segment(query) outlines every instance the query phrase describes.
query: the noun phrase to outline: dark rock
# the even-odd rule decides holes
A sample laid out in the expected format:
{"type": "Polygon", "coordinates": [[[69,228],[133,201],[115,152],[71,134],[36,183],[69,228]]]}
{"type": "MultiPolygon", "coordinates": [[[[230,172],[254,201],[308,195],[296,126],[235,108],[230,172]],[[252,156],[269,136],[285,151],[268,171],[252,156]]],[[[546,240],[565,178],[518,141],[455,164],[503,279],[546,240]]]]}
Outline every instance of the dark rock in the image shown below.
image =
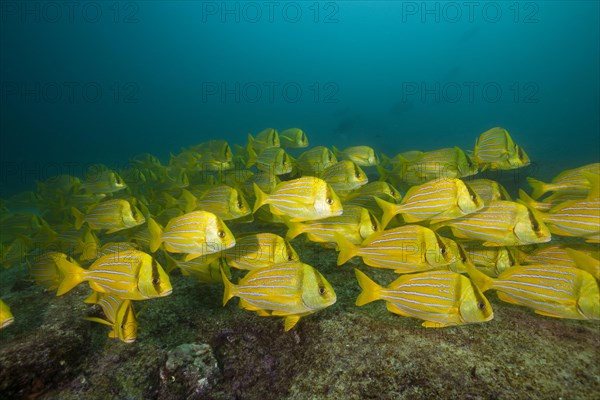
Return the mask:
{"type": "Polygon", "coordinates": [[[160,373],[160,385],[158,398],[163,400],[174,399],[193,399],[206,398],[221,378],[221,373],[219,369],[217,361],[214,356],[210,345],[206,344],[182,344],[168,353],[168,357],[166,362],[160,373]]]}

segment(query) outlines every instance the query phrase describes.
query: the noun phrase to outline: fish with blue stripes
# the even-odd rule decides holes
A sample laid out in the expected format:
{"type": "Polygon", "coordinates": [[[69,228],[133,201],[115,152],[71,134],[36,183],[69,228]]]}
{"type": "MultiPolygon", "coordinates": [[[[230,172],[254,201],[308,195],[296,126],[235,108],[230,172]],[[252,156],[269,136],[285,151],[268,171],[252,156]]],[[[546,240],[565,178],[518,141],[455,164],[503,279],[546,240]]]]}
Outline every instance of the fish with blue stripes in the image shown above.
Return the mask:
{"type": "Polygon", "coordinates": [[[256,198],[253,212],[255,212],[261,207],[268,204],[272,213],[276,215],[284,215],[288,217],[290,222],[294,222],[319,219],[340,215],[343,211],[342,205],[340,200],[329,184],[320,178],[308,176],[304,177],[282,182],[274,188],[271,194],[265,194],[255,183],[254,187],[256,198]]]}
{"type": "Polygon", "coordinates": [[[344,205],[342,215],[318,220],[302,222],[287,222],[288,230],[286,236],[287,239],[291,240],[300,235],[305,233],[310,241],[322,243],[335,243],[335,234],[341,234],[350,242],[354,244],[360,244],[373,233],[383,230],[376,217],[367,209],[359,206],[349,205],[344,205]]]}
{"type": "Polygon", "coordinates": [[[89,269],[85,269],[74,263],[62,258],[57,258],[56,263],[58,267],[61,279],[57,292],[57,296],[63,295],[82,282],[87,281],[91,289],[98,292],[113,294],[123,299],[136,300],[141,300],[158,297],[163,297],[171,294],[172,288],[169,277],[158,262],[149,255],[140,251],[133,250],[129,251],[106,255],[93,262],[89,269]]]}
{"type": "Polygon", "coordinates": [[[236,239],[236,245],[222,253],[227,261],[227,264],[235,268],[245,270],[253,270],[263,268],[275,264],[292,261],[299,261],[298,254],[289,242],[281,236],[271,233],[258,233],[242,236],[236,239]]]}
{"type": "Polygon", "coordinates": [[[549,183],[545,183],[536,179],[528,177],[527,181],[534,190],[531,195],[532,199],[537,199],[548,192],[579,193],[586,194],[591,188],[591,184],[584,173],[600,174],[600,163],[593,163],[576,168],[564,171],[558,175],[549,183]]]}
{"type": "Polygon", "coordinates": [[[225,185],[218,185],[207,190],[201,197],[196,200],[195,209],[213,213],[224,221],[232,220],[244,217],[250,215],[252,211],[247,201],[241,191],[235,188],[225,185]]]}
{"type": "Polygon", "coordinates": [[[379,163],[379,159],[375,151],[372,147],[368,146],[360,145],[362,146],[354,146],[346,148],[342,151],[341,151],[334,146],[332,148],[333,153],[338,160],[348,160],[360,166],[366,167],[371,166],[375,166],[379,163]]]}
{"type": "Polygon", "coordinates": [[[377,232],[368,237],[362,244],[358,245],[353,244],[341,234],[334,234],[339,250],[337,264],[342,265],[355,256],[360,256],[365,264],[377,268],[391,269],[398,273],[409,273],[441,268],[456,261],[456,256],[440,236],[428,228],[418,225],[407,225],[398,228],[377,232]]]}
{"type": "Polygon", "coordinates": [[[195,211],[171,219],[168,223],[164,230],[150,217],[148,221],[148,228],[151,236],[150,243],[150,249],[154,254],[163,243],[165,249],[169,252],[174,253],[186,253],[185,262],[198,257],[219,252],[235,246],[235,238],[229,229],[219,217],[212,213],[205,211],[195,211]]]}
{"type": "Polygon", "coordinates": [[[111,294],[100,293],[94,292],[85,302],[91,304],[96,304],[101,307],[106,319],[94,317],[83,318],[86,320],[103,324],[112,328],[108,335],[111,338],[118,339],[125,343],[133,343],[137,337],[138,324],[136,315],[132,301],[123,299],[111,294]]]}
{"type": "Polygon", "coordinates": [[[496,290],[499,299],[506,302],[531,308],[538,314],[558,318],[581,319],[600,319],[600,291],[596,279],[587,272],[574,267],[542,264],[516,266],[505,271],[494,279],[475,269],[469,267],[469,274],[474,283],[484,292],[490,289],[496,290]]]}
{"type": "Polygon", "coordinates": [[[429,328],[439,328],[449,326],[485,322],[493,319],[493,310],[488,300],[474,284],[466,277],[458,273],[450,271],[431,271],[422,273],[402,275],[385,288],[379,285],[358,269],[355,269],[355,274],[362,291],[355,302],[358,307],[377,300],[385,300],[388,311],[402,316],[416,318],[423,320],[422,326],[429,328]]]}
{"type": "Polygon", "coordinates": [[[600,196],[599,191],[600,175],[583,173],[592,182],[592,188],[586,199],[567,201],[556,206],[546,213],[538,212],[542,221],[546,224],[552,233],[561,236],[565,236],[580,237],[591,243],[600,243],[600,196]]]}
{"type": "Polygon", "coordinates": [[[268,267],[250,271],[235,286],[223,273],[223,280],[225,284],[223,299],[223,306],[234,296],[240,297],[240,307],[255,312],[260,316],[284,317],[284,328],[286,332],[294,327],[301,318],[330,306],[336,302],[336,295],[334,289],[321,273],[311,266],[297,261],[293,261],[273,265],[268,267]]]}
{"type": "Polygon", "coordinates": [[[105,230],[109,234],[140,225],[145,222],[145,218],[141,211],[127,200],[121,199],[113,199],[101,202],[89,208],[85,214],[75,208],[71,208],[72,213],[75,218],[75,228],[80,229],[84,223],[87,223],[92,230],[105,230]]]}
{"type": "Polygon", "coordinates": [[[401,214],[407,223],[411,223],[429,220],[430,224],[456,218],[475,212],[483,208],[484,204],[480,197],[463,182],[457,178],[440,178],[411,188],[403,198],[400,204],[395,204],[376,198],[378,204],[383,212],[382,225],[386,226],[396,214],[401,214]]]}
{"type": "Polygon", "coordinates": [[[280,146],[283,148],[303,148],[308,147],[309,143],[308,138],[306,134],[302,129],[296,128],[290,128],[286,129],[279,133],[280,146]]]}
{"type": "Polygon", "coordinates": [[[551,235],[549,229],[531,209],[522,204],[509,201],[494,201],[478,211],[458,218],[442,222],[431,226],[435,230],[445,226],[449,227],[456,238],[478,240],[484,241],[483,246],[512,246],[537,243],[544,243],[551,240],[551,235]]]}
{"type": "Polygon", "coordinates": [[[356,164],[351,161],[345,160],[336,163],[326,168],[320,178],[327,182],[338,195],[343,197],[352,191],[368,183],[368,178],[364,171],[356,164]]]}
{"type": "Polygon", "coordinates": [[[476,141],[473,158],[479,165],[482,171],[488,168],[495,170],[507,170],[519,168],[526,166],[530,164],[530,159],[523,149],[515,143],[506,129],[500,127],[496,127],[482,133],[476,141]]]}

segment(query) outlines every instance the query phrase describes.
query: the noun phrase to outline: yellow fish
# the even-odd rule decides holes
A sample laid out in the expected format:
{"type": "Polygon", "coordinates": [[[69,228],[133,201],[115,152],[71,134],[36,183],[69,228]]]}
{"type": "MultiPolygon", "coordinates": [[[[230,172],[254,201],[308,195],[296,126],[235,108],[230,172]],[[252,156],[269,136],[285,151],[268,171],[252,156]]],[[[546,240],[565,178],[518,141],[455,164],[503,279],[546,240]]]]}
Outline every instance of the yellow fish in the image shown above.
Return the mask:
{"type": "Polygon", "coordinates": [[[57,259],[64,259],[78,266],[80,265],[76,261],[66,254],[60,252],[50,251],[36,257],[35,258],[30,267],[30,274],[36,283],[44,287],[49,290],[57,289],[62,278],[57,263],[57,259]]]}
{"type": "Polygon", "coordinates": [[[309,144],[307,136],[304,131],[298,128],[289,128],[279,133],[280,144],[282,148],[303,148],[308,147],[309,144]]]}
{"type": "Polygon", "coordinates": [[[241,237],[236,240],[236,245],[233,247],[224,251],[223,254],[227,261],[227,264],[233,267],[244,270],[253,270],[263,268],[275,264],[291,261],[299,261],[299,257],[294,249],[288,241],[280,236],[272,233],[259,233],[241,237]]]}
{"type": "Polygon", "coordinates": [[[373,148],[366,146],[355,146],[346,148],[342,151],[338,150],[334,145],[331,149],[338,160],[347,160],[351,161],[357,165],[365,167],[368,166],[374,166],[378,164],[379,160],[373,148]]]}
{"type": "Polygon", "coordinates": [[[532,178],[527,178],[527,182],[531,185],[534,190],[531,196],[533,199],[537,199],[547,192],[564,192],[587,193],[591,188],[591,184],[584,173],[600,174],[600,163],[595,163],[573,169],[567,170],[558,175],[549,183],[545,183],[532,178]]]}
{"type": "Polygon", "coordinates": [[[210,189],[200,198],[196,202],[196,210],[201,210],[211,212],[220,218],[225,221],[237,219],[251,214],[252,210],[242,193],[236,189],[226,185],[219,185],[210,189]]]}
{"type": "Polygon", "coordinates": [[[581,319],[600,319],[600,293],[597,281],[588,272],[572,267],[540,264],[542,265],[526,265],[516,266],[505,271],[495,279],[489,277],[476,269],[469,268],[469,274],[474,283],[484,292],[490,289],[496,290],[500,300],[513,304],[531,307],[537,314],[558,318],[581,319]]]}
{"type": "Polygon", "coordinates": [[[317,146],[302,153],[297,160],[297,165],[300,171],[305,175],[320,176],[326,168],[338,162],[337,159],[333,153],[327,148],[323,146],[317,146]]]}
{"type": "Polygon", "coordinates": [[[334,233],[340,252],[338,256],[337,264],[342,265],[355,256],[360,256],[365,264],[374,267],[394,270],[398,273],[406,273],[430,270],[440,268],[455,262],[456,256],[444,242],[441,237],[431,230],[425,227],[417,225],[407,225],[393,229],[377,232],[370,236],[359,246],[352,244],[344,236],[334,233]]]}
{"type": "Polygon", "coordinates": [[[487,247],[477,244],[465,244],[464,249],[473,264],[487,275],[492,277],[496,277],[506,270],[518,264],[516,257],[510,249],[505,247],[487,247]]]}
{"type": "Polygon", "coordinates": [[[387,182],[379,181],[373,181],[375,182],[370,182],[363,186],[361,186],[354,190],[346,197],[345,201],[350,201],[356,198],[365,198],[371,196],[379,197],[382,198],[387,197],[391,197],[395,201],[400,201],[402,197],[399,191],[387,182]]]}
{"type": "Polygon", "coordinates": [[[201,257],[188,261],[180,261],[176,260],[167,253],[164,254],[171,272],[174,268],[179,268],[184,276],[193,276],[198,282],[205,283],[217,283],[222,282],[222,278],[220,270],[223,269],[228,277],[231,278],[231,272],[224,258],[220,258],[220,254],[213,254],[201,257]]]}
{"type": "Polygon", "coordinates": [[[515,143],[505,128],[495,127],[481,134],[476,142],[474,152],[474,159],[484,170],[488,168],[494,170],[498,169],[502,170],[506,170],[518,168],[526,166],[530,164],[530,160],[524,150],[515,143]]]}
{"type": "Polygon", "coordinates": [[[598,255],[596,252],[596,257],[594,257],[590,254],[585,252],[569,248],[566,249],[569,256],[574,262],[576,267],[589,273],[597,280],[600,280],[600,260],[598,259],[598,255]]]}
{"type": "Polygon", "coordinates": [[[392,164],[394,168],[392,171],[386,171],[381,167],[378,168],[382,180],[391,179],[393,184],[396,181],[410,185],[418,185],[439,178],[459,178],[469,176],[477,173],[477,167],[461,148],[455,147],[453,148],[445,148],[427,152],[409,152],[409,154],[399,155],[396,162],[392,164]]]}
{"type": "Polygon", "coordinates": [[[284,317],[284,328],[286,332],[294,327],[301,317],[315,312],[330,306],[336,302],[336,295],[334,289],[325,278],[315,269],[309,265],[296,261],[292,261],[273,265],[268,267],[250,271],[234,286],[223,273],[223,279],[225,286],[223,301],[223,306],[234,296],[240,297],[240,306],[250,311],[254,311],[261,316],[279,316],[284,317]]]}
{"type": "Polygon", "coordinates": [[[589,174],[589,179],[594,181],[593,185],[588,198],[580,200],[573,200],[562,203],[552,209],[547,213],[538,212],[541,219],[546,223],[553,234],[565,236],[583,237],[587,242],[594,243],[600,243],[600,195],[598,195],[598,188],[600,175],[593,175],[589,174]]]}
{"type": "Polygon", "coordinates": [[[245,195],[249,198],[255,198],[254,187],[255,183],[263,192],[267,193],[271,193],[274,189],[281,181],[275,174],[262,171],[260,171],[256,174],[255,174],[242,184],[241,188],[245,195]]]}
{"type": "Polygon", "coordinates": [[[266,149],[257,156],[256,163],[256,167],[261,171],[276,175],[283,175],[292,172],[294,160],[281,148],[275,147],[266,149]]]}
{"type": "Polygon", "coordinates": [[[254,187],[256,198],[253,212],[255,212],[262,206],[266,204],[270,205],[271,212],[276,215],[285,215],[290,217],[289,221],[294,222],[326,218],[333,216],[341,215],[343,210],[342,205],[338,197],[329,184],[319,178],[309,176],[288,181],[284,181],[277,185],[271,194],[265,194],[255,183],[254,187]]]}
{"type": "Polygon", "coordinates": [[[422,273],[405,275],[398,278],[386,288],[382,287],[373,281],[365,274],[357,269],[354,270],[362,291],[356,301],[358,307],[376,300],[385,300],[388,311],[403,316],[421,319],[425,321],[422,326],[432,328],[483,322],[493,319],[493,311],[489,302],[481,292],[466,276],[450,271],[431,271],[422,273]]]}
{"type": "Polygon", "coordinates": [[[350,242],[354,244],[361,244],[368,236],[383,229],[373,214],[365,208],[358,206],[349,205],[344,207],[342,215],[313,221],[299,222],[288,223],[288,231],[286,237],[290,240],[301,234],[306,233],[309,240],[314,242],[329,243],[335,243],[335,233],[341,234],[350,242]]]}
{"type": "Polygon", "coordinates": [[[393,204],[380,199],[375,199],[383,212],[382,223],[385,227],[395,215],[401,214],[407,223],[412,223],[427,220],[434,223],[456,218],[472,213],[481,209],[484,205],[480,197],[462,181],[456,178],[447,179],[441,178],[411,188],[406,194],[400,204],[393,204]]]}
{"type": "Polygon", "coordinates": [[[157,223],[151,218],[148,221],[148,226],[151,237],[150,246],[151,252],[156,252],[162,243],[167,251],[174,253],[186,253],[185,262],[201,256],[219,252],[235,246],[235,239],[232,233],[219,217],[212,213],[204,211],[194,211],[171,219],[163,231],[157,223]]]}
{"type": "Polygon", "coordinates": [[[268,148],[275,147],[280,147],[280,141],[278,131],[272,128],[267,128],[260,132],[254,138],[249,132],[248,137],[248,148],[253,150],[256,154],[260,154],[263,151],[268,148]]]}
{"type": "Polygon", "coordinates": [[[463,239],[484,240],[483,246],[511,246],[547,242],[551,240],[550,232],[544,223],[534,214],[532,210],[521,204],[508,201],[494,201],[480,210],[462,217],[432,225],[433,230],[446,226],[450,227],[455,237],[463,239]]]}
{"type": "Polygon", "coordinates": [[[6,303],[1,299],[0,300],[0,329],[4,328],[8,326],[14,322],[14,317],[10,309],[6,303]]]}
{"type": "Polygon", "coordinates": [[[113,193],[125,189],[127,186],[121,177],[116,172],[105,169],[107,167],[101,166],[95,166],[90,168],[90,170],[86,175],[86,180],[81,183],[78,189],[82,190],[89,193],[103,193],[101,194],[113,193]]]}
{"type": "Polygon", "coordinates": [[[368,183],[367,175],[364,172],[359,166],[351,161],[345,161],[338,162],[326,168],[320,178],[327,182],[338,195],[343,197],[348,194],[353,190],[358,188],[368,183]]]}
{"type": "Polygon", "coordinates": [[[83,281],[88,281],[90,288],[97,292],[113,294],[123,299],[138,300],[167,296],[173,291],[168,276],[159,263],[146,253],[134,250],[119,253],[106,255],[97,259],[87,270],[60,257],[55,260],[61,276],[61,281],[58,288],[57,296],[63,295],[83,281]]]}
{"type": "Polygon", "coordinates": [[[94,317],[84,318],[87,320],[110,326],[112,329],[108,336],[111,338],[115,338],[127,343],[133,343],[137,337],[137,331],[138,325],[136,316],[132,301],[122,299],[114,295],[108,294],[99,294],[95,292],[96,294],[87,299],[85,303],[91,303],[99,305],[103,310],[106,320],[94,317]]]}
{"type": "Polygon", "coordinates": [[[511,197],[503,186],[499,183],[493,180],[487,179],[474,179],[472,180],[465,181],[465,184],[470,188],[476,193],[477,193],[485,204],[488,204],[493,201],[500,200],[505,200],[512,201],[511,197]]]}
{"type": "Polygon", "coordinates": [[[89,227],[86,227],[82,230],[78,230],[71,226],[58,227],[58,236],[60,249],[64,252],[69,254],[80,255],[79,259],[82,261],[90,260],[96,257],[96,254],[100,246],[98,237],[94,233],[89,227]]]}
{"type": "Polygon", "coordinates": [[[138,208],[130,204],[127,200],[119,199],[114,199],[102,202],[92,207],[84,214],[75,208],[71,208],[72,213],[75,218],[75,228],[80,229],[84,223],[87,223],[92,230],[101,230],[106,229],[108,234],[140,225],[145,222],[145,218],[138,208]]]}

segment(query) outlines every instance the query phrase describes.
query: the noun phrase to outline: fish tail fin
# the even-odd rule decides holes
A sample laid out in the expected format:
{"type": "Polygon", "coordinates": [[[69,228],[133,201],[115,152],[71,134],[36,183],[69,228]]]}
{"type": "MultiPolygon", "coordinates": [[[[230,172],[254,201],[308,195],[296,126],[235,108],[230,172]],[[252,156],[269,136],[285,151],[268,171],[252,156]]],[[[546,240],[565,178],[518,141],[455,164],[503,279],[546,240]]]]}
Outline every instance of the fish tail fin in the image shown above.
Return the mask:
{"type": "Polygon", "coordinates": [[[258,157],[256,152],[253,148],[252,146],[248,145],[247,150],[247,155],[248,157],[246,163],[246,168],[249,168],[253,166],[256,162],[258,157]]]}
{"type": "Polygon", "coordinates": [[[547,192],[547,186],[545,183],[530,177],[527,177],[526,179],[528,183],[533,189],[531,196],[532,199],[537,199],[547,192]]]}
{"type": "MultiPolygon", "coordinates": [[[[165,271],[169,274],[178,267],[178,265],[176,261],[168,252],[164,251],[165,258],[166,260],[165,271]]],[[[183,275],[187,275],[186,274],[182,268],[182,271],[183,275]]]]}
{"type": "Polygon", "coordinates": [[[174,197],[169,194],[165,192],[162,193],[162,194],[165,200],[166,200],[165,209],[168,209],[173,208],[177,206],[177,201],[174,197]]]}
{"type": "Polygon", "coordinates": [[[528,195],[523,189],[519,189],[519,200],[523,203],[535,208],[537,202],[528,195]]]}
{"type": "Polygon", "coordinates": [[[187,213],[192,212],[196,207],[197,200],[195,196],[192,193],[185,189],[182,189],[181,195],[180,198],[184,200],[184,212],[187,213]]]}
{"type": "Polygon", "coordinates": [[[486,291],[491,288],[494,282],[494,279],[490,277],[476,268],[474,264],[470,263],[464,263],[468,274],[473,283],[479,288],[482,293],[486,291]]]}
{"type": "Polygon", "coordinates": [[[301,223],[297,222],[290,222],[288,225],[288,230],[286,234],[286,238],[287,240],[291,240],[295,238],[305,232],[305,225],[301,223]]]}
{"type": "Polygon", "coordinates": [[[339,253],[337,261],[337,266],[341,265],[345,263],[357,254],[359,247],[348,241],[345,237],[338,233],[334,233],[334,237],[339,249],[339,253]]]}
{"type": "Polygon", "coordinates": [[[81,228],[84,222],[84,217],[85,217],[83,213],[77,209],[73,207],[71,207],[71,212],[72,214],[75,218],[75,227],[78,231],[81,228]]]}
{"type": "Polygon", "coordinates": [[[85,279],[84,274],[85,270],[81,267],[77,265],[62,258],[58,258],[56,261],[56,265],[59,270],[61,278],[57,291],[56,295],[60,296],[70,291],[71,290],[85,279]]]}
{"type": "Polygon", "coordinates": [[[333,153],[336,157],[336,158],[340,156],[341,152],[341,151],[334,146],[332,146],[332,149],[331,149],[333,153]]]}
{"type": "Polygon", "coordinates": [[[158,223],[152,218],[148,218],[148,229],[151,237],[150,240],[150,249],[152,253],[156,252],[160,246],[162,242],[162,229],[158,223]]]}
{"type": "Polygon", "coordinates": [[[398,209],[397,205],[386,201],[382,199],[375,196],[374,198],[380,208],[384,212],[381,219],[382,227],[385,228],[397,213],[398,209]]]}
{"type": "Polygon", "coordinates": [[[362,290],[356,300],[356,306],[360,306],[380,299],[382,287],[372,280],[368,276],[358,269],[354,269],[357,280],[362,290]]]}
{"type": "Polygon", "coordinates": [[[379,179],[381,181],[387,181],[387,180],[389,177],[390,172],[388,171],[380,165],[377,165],[376,168],[380,176],[379,179]]]}
{"type": "Polygon", "coordinates": [[[265,204],[268,198],[268,195],[260,189],[258,185],[255,183],[253,183],[253,186],[255,194],[256,200],[253,209],[253,213],[255,213],[259,208],[265,204]]]}
{"type": "Polygon", "coordinates": [[[230,299],[235,296],[235,286],[228,278],[226,273],[223,268],[220,268],[221,274],[222,279],[224,284],[223,303],[224,307],[230,299]]]}

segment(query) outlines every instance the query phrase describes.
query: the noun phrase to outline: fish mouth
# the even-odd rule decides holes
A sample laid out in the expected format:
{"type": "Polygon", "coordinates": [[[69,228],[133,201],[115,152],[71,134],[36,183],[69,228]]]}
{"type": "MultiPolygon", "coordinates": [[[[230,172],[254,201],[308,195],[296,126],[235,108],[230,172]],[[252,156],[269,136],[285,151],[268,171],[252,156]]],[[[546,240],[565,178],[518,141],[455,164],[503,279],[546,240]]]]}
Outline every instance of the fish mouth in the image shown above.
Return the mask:
{"type": "Polygon", "coordinates": [[[170,290],[163,292],[160,296],[160,297],[164,297],[170,295],[173,291],[173,289],[170,289],[170,290]]]}

